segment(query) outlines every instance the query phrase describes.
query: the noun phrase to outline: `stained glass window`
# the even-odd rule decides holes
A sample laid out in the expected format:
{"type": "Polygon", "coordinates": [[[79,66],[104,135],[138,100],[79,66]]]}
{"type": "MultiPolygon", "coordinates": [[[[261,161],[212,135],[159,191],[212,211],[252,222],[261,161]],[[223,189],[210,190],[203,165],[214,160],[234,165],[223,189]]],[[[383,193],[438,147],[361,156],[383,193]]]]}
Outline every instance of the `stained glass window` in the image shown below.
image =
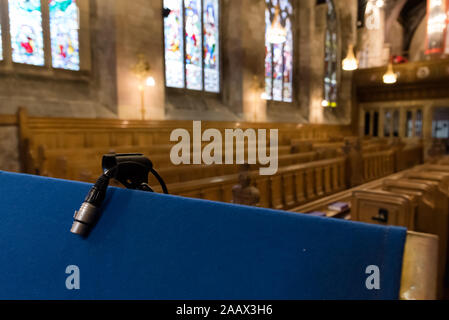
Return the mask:
{"type": "Polygon", "coordinates": [[[338,67],[337,59],[338,59],[337,20],[334,4],[332,0],[326,0],[328,8],[327,15],[327,24],[325,34],[325,58],[324,65],[325,63],[324,82],[324,90],[323,107],[337,107],[338,93],[337,73],[338,67]]]}
{"type": "Polygon", "coordinates": [[[220,89],[219,42],[219,0],[164,0],[164,7],[170,11],[164,20],[164,31],[166,86],[171,87],[218,93],[220,89]]]}
{"type": "MultiPolygon", "coordinates": [[[[3,54],[2,39],[2,34],[1,23],[0,26],[0,60],[3,60],[3,54]]],[[[1,22],[1,17],[0,18],[0,24],[1,22]]],[[[1,16],[1,11],[0,10],[0,14],[1,16]]]]}
{"type": "Polygon", "coordinates": [[[79,28],[79,11],[75,0],[49,0],[50,26],[50,31],[52,54],[52,64],[54,68],[59,68],[71,70],[80,70],[79,43],[79,36],[78,32],[79,28]]]}
{"type": "Polygon", "coordinates": [[[209,92],[219,92],[219,85],[220,71],[218,61],[219,63],[219,21],[218,17],[219,7],[218,0],[204,0],[204,40],[204,76],[205,90],[209,92]]]}
{"type": "Polygon", "coordinates": [[[182,37],[183,33],[183,10],[182,1],[176,0],[164,0],[164,6],[171,10],[168,16],[164,20],[165,46],[165,60],[166,80],[167,86],[179,88],[184,88],[185,83],[184,80],[184,50],[183,46],[184,42],[182,37]]]}
{"type": "Polygon", "coordinates": [[[290,0],[266,0],[265,21],[266,26],[265,30],[265,93],[266,99],[276,101],[293,102],[293,29],[292,25],[293,11],[293,7],[290,0]],[[287,40],[281,44],[271,44],[268,38],[268,31],[271,26],[276,13],[276,7],[278,7],[280,16],[281,24],[287,31],[287,40]]]}
{"type": "Polygon", "coordinates": [[[439,53],[443,52],[444,42],[445,41],[444,36],[447,26],[446,5],[445,1],[437,0],[428,0],[427,19],[427,47],[426,54],[439,53]]]}
{"type": "Polygon", "coordinates": [[[42,66],[44,65],[44,50],[42,24],[41,1],[39,0],[9,0],[9,10],[10,26],[12,53],[12,58],[13,62],[42,66]]]}

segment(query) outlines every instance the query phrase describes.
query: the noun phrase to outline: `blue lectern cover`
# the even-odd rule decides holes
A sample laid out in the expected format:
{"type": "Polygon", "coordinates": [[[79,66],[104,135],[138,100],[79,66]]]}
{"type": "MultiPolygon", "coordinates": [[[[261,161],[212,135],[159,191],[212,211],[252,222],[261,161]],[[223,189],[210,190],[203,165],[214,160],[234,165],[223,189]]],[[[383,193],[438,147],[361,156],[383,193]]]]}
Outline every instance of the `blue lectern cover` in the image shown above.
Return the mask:
{"type": "Polygon", "coordinates": [[[212,299],[398,299],[406,229],[375,226],[284,212],[113,188],[109,189],[102,218],[86,240],[70,233],[74,211],[78,209],[91,186],[87,184],[12,173],[0,172],[0,299],[173,299],[177,300],[212,299]],[[367,288],[367,268],[372,265],[379,267],[380,290],[367,288]],[[66,273],[67,266],[77,266],[79,271],[79,289],[69,290],[65,282],[72,273],[66,273]]]}

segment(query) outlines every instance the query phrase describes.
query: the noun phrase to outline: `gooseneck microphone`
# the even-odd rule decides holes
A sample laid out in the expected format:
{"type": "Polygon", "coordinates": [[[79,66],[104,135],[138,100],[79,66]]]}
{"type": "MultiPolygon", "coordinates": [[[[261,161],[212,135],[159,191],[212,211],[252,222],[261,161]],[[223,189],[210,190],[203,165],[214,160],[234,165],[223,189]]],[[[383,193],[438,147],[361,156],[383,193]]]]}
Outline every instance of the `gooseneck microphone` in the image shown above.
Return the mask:
{"type": "Polygon", "coordinates": [[[110,180],[115,179],[129,189],[153,192],[153,190],[148,184],[148,177],[149,173],[153,174],[160,184],[164,193],[168,195],[168,190],[164,181],[153,167],[152,162],[142,154],[111,154],[103,156],[102,164],[104,173],[100,176],[95,184],[90,190],[81,206],[79,210],[75,212],[73,225],[70,231],[83,237],[87,237],[90,231],[97,222],[99,218],[102,204],[105,199],[110,180]]]}

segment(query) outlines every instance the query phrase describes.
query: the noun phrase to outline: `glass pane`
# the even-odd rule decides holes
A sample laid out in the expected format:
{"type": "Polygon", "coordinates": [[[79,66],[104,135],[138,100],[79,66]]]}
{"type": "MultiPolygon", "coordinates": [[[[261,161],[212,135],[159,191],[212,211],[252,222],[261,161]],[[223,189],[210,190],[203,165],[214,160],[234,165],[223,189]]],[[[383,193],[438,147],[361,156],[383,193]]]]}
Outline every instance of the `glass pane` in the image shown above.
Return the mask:
{"type": "Polygon", "coordinates": [[[398,137],[399,135],[399,111],[396,110],[393,115],[393,133],[394,137],[398,137]]]}
{"type": "Polygon", "coordinates": [[[445,139],[449,138],[449,121],[447,120],[434,120],[432,124],[433,136],[434,138],[445,139]]]}
{"type": "Polygon", "coordinates": [[[185,0],[185,27],[186,63],[186,80],[188,89],[197,90],[203,90],[202,79],[202,45],[201,22],[201,0],[185,0]]]}
{"type": "Polygon", "coordinates": [[[44,65],[44,55],[42,25],[41,4],[40,0],[9,0],[9,10],[10,26],[12,53],[12,58],[13,62],[42,66],[44,65]]]}
{"type": "Polygon", "coordinates": [[[364,127],[365,131],[363,132],[365,132],[365,136],[369,136],[370,134],[371,117],[370,112],[366,112],[365,115],[365,123],[364,127]]]}
{"type": "Polygon", "coordinates": [[[391,113],[392,112],[389,111],[385,112],[384,127],[384,136],[386,137],[390,137],[391,133],[391,123],[392,125],[391,118],[391,113]]]}
{"type": "Polygon", "coordinates": [[[416,114],[415,129],[415,136],[418,137],[422,137],[422,120],[423,122],[422,112],[421,110],[417,110],[416,114]]]}
{"type": "Polygon", "coordinates": [[[52,59],[53,67],[71,70],[80,70],[79,45],[79,38],[78,34],[79,26],[79,12],[75,0],[49,0],[50,26],[50,30],[52,53],[52,59]]]}
{"type": "Polygon", "coordinates": [[[273,72],[274,70],[273,79],[274,77],[273,84],[273,100],[278,101],[282,101],[283,76],[283,45],[281,44],[274,44],[273,47],[273,72]]]}
{"type": "Polygon", "coordinates": [[[428,0],[428,9],[427,32],[427,53],[434,53],[443,51],[444,39],[444,35],[446,27],[447,19],[446,14],[445,1],[437,0],[428,0]]]}
{"type": "MultiPolygon", "coordinates": [[[[0,60],[3,60],[3,54],[2,41],[2,37],[1,22],[1,17],[0,18],[0,60]]],[[[0,14],[1,16],[1,11],[0,10],[0,14]]]]}
{"type": "Polygon", "coordinates": [[[378,112],[374,112],[373,121],[373,135],[374,137],[378,137],[379,118],[379,114],[378,112]]]}
{"type": "Polygon", "coordinates": [[[220,79],[219,56],[219,7],[218,0],[204,0],[204,67],[205,87],[205,91],[218,93],[220,90],[220,79]]]}
{"type": "Polygon", "coordinates": [[[266,0],[265,25],[265,87],[266,99],[271,100],[289,102],[293,102],[293,52],[294,50],[292,20],[293,8],[290,0],[266,0]],[[287,32],[287,38],[284,44],[271,44],[268,38],[268,31],[271,26],[276,13],[276,7],[279,5],[280,11],[280,20],[287,32]]]}
{"type": "Polygon", "coordinates": [[[337,49],[337,32],[336,34],[337,26],[336,15],[333,4],[332,0],[327,0],[328,9],[327,16],[327,23],[325,39],[325,65],[324,88],[324,100],[327,101],[329,106],[333,107],[337,107],[337,56],[338,58],[337,49]]]}
{"type": "Polygon", "coordinates": [[[171,10],[169,16],[164,19],[165,64],[166,78],[166,87],[184,88],[184,51],[183,44],[184,46],[183,27],[183,8],[182,10],[183,0],[164,0],[164,8],[167,8],[171,10]]]}
{"type": "Polygon", "coordinates": [[[287,40],[284,46],[284,80],[283,78],[284,85],[283,102],[292,102],[293,80],[292,78],[293,74],[293,41],[292,26],[289,18],[286,21],[287,36],[287,40]]]}
{"type": "Polygon", "coordinates": [[[412,137],[413,135],[413,118],[412,113],[411,111],[407,111],[406,116],[406,137],[412,137]]]}
{"type": "Polygon", "coordinates": [[[272,47],[269,41],[267,36],[268,34],[268,29],[271,23],[270,12],[268,8],[265,11],[265,20],[266,24],[265,39],[265,51],[266,49],[265,56],[265,83],[266,99],[271,100],[272,98],[272,47]]]}

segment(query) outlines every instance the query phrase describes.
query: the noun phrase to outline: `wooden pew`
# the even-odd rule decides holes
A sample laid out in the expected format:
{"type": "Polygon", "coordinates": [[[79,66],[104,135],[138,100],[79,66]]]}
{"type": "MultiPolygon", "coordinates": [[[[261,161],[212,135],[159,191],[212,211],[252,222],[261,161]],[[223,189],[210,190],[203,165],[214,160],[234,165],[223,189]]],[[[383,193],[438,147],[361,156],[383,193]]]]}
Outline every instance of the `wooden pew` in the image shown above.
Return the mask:
{"type": "Polygon", "coordinates": [[[378,190],[368,190],[357,190],[353,192],[353,197],[351,211],[351,216],[354,221],[384,225],[393,225],[406,227],[410,230],[415,230],[418,200],[416,195],[397,193],[378,190]]]}
{"type": "MultiPolygon", "coordinates": [[[[153,120],[149,121],[106,119],[47,118],[37,117],[29,117],[25,108],[20,108],[18,115],[18,121],[20,140],[20,149],[23,172],[34,173],[36,157],[40,146],[44,146],[48,149],[77,149],[102,147],[133,146],[144,146],[170,143],[170,135],[174,129],[182,128],[192,133],[192,121],[181,121],[169,120],[157,121],[153,120]]],[[[223,134],[226,129],[264,129],[268,130],[279,129],[279,145],[290,145],[292,139],[320,141],[327,141],[331,138],[349,136],[352,131],[351,126],[327,125],[299,125],[295,123],[259,123],[237,122],[203,121],[201,129],[215,128],[223,134]]]]}
{"type": "MultiPolygon", "coordinates": [[[[278,172],[273,176],[260,176],[257,170],[252,172],[252,180],[261,193],[261,206],[269,208],[286,209],[314,199],[340,191],[345,188],[344,179],[344,158],[338,158],[301,164],[280,168],[278,172]]],[[[182,196],[212,200],[217,201],[230,202],[232,198],[232,187],[238,183],[238,174],[231,174],[192,181],[169,184],[168,186],[170,193],[182,196]]],[[[156,187],[155,190],[160,192],[160,188],[156,187]]]]}
{"type": "Polygon", "coordinates": [[[438,288],[439,296],[443,296],[443,287],[445,274],[447,269],[449,228],[448,203],[449,198],[445,195],[441,195],[436,185],[423,181],[411,180],[402,178],[398,180],[390,180],[388,179],[384,181],[383,189],[396,193],[401,193],[412,194],[417,197],[419,202],[416,218],[416,224],[414,230],[425,233],[437,235],[439,239],[438,256],[439,256],[438,279],[438,288]]]}
{"type": "MultiPolygon", "coordinates": [[[[77,168],[81,171],[87,171],[98,172],[91,169],[100,167],[102,155],[112,153],[143,153],[151,159],[156,168],[174,167],[170,160],[170,152],[173,145],[154,145],[152,146],[129,146],[109,147],[70,149],[57,149],[49,150],[43,146],[39,148],[38,155],[35,162],[36,167],[33,169],[33,173],[48,176],[62,178],[67,178],[61,171],[61,166],[66,168],[70,167],[77,168]]],[[[282,146],[278,148],[279,156],[287,156],[291,154],[291,148],[288,146],[282,146]]],[[[285,162],[294,162],[295,156],[290,157],[285,157],[285,162]]],[[[315,157],[309,153],[302,156],[308,159],[312,159],[315,157]]],[[[301,158],[301,155],[295,158],[301,158]]],[[[223,150],[223,155],[226,153],[223,150]]]]}
{"type": "MultiPolygon", "coordinates": [[[[447,181],[445,172],[426,172],[427,164],[403,172],[397,173],[386,178],[373,181],[353,189],[345,191],[293,209],[292,211],[305,213],[317,211],[324,212],[326,216],[349,219],[371,223],[402,225],[412,230],[437,235],[439,244],[437,250],[439,259],[437,276],[438,282],[438,297],[443,297],[444,277],[447,272],[449,225],[449,198],[447,192],[447,181]],[[339,201],[351,203],[350,210],[343,213],[334,212],[327,207],[331,204],[339,201]],[[389,220],[384,222],[371,219],[378,216],[380,210],[389,214],[389,220]]],[[[431,166],[433,170],[442,168],[431,166]]]]}
{"type": "MultiPolygon", "coordinates": [[[[175,165],[171,162],[169,153],[151,156],[151,151],[138,147],[99,148],[68,150],[53,150],[40,153],[38,166],[35,173],[51,177],[92,182],[101,174],[101,163],[102,155],[112,152],[130,153],[139,152],[149,156],[153,163],[156,169],[160,170],[161,174],[168,183],[187,181],[226,174],[236,173],[238,169],[236,166],[218,164],[209,166],[203,165],[175,165]],[[191,175],[193,172],[198,173],[196,177],[191,175]],[[196,170],[198,168],[202,169],[200,171],[196,170]]],[[[318,158],[315,152],[292,154],[286,154],[290,147],[280,147],[281,154],[278,158],[278,166],[288,166],[312,161],[318,158]]],[[[224,162],[224,152],[223,154],[223,164],[224,162]]]]}

